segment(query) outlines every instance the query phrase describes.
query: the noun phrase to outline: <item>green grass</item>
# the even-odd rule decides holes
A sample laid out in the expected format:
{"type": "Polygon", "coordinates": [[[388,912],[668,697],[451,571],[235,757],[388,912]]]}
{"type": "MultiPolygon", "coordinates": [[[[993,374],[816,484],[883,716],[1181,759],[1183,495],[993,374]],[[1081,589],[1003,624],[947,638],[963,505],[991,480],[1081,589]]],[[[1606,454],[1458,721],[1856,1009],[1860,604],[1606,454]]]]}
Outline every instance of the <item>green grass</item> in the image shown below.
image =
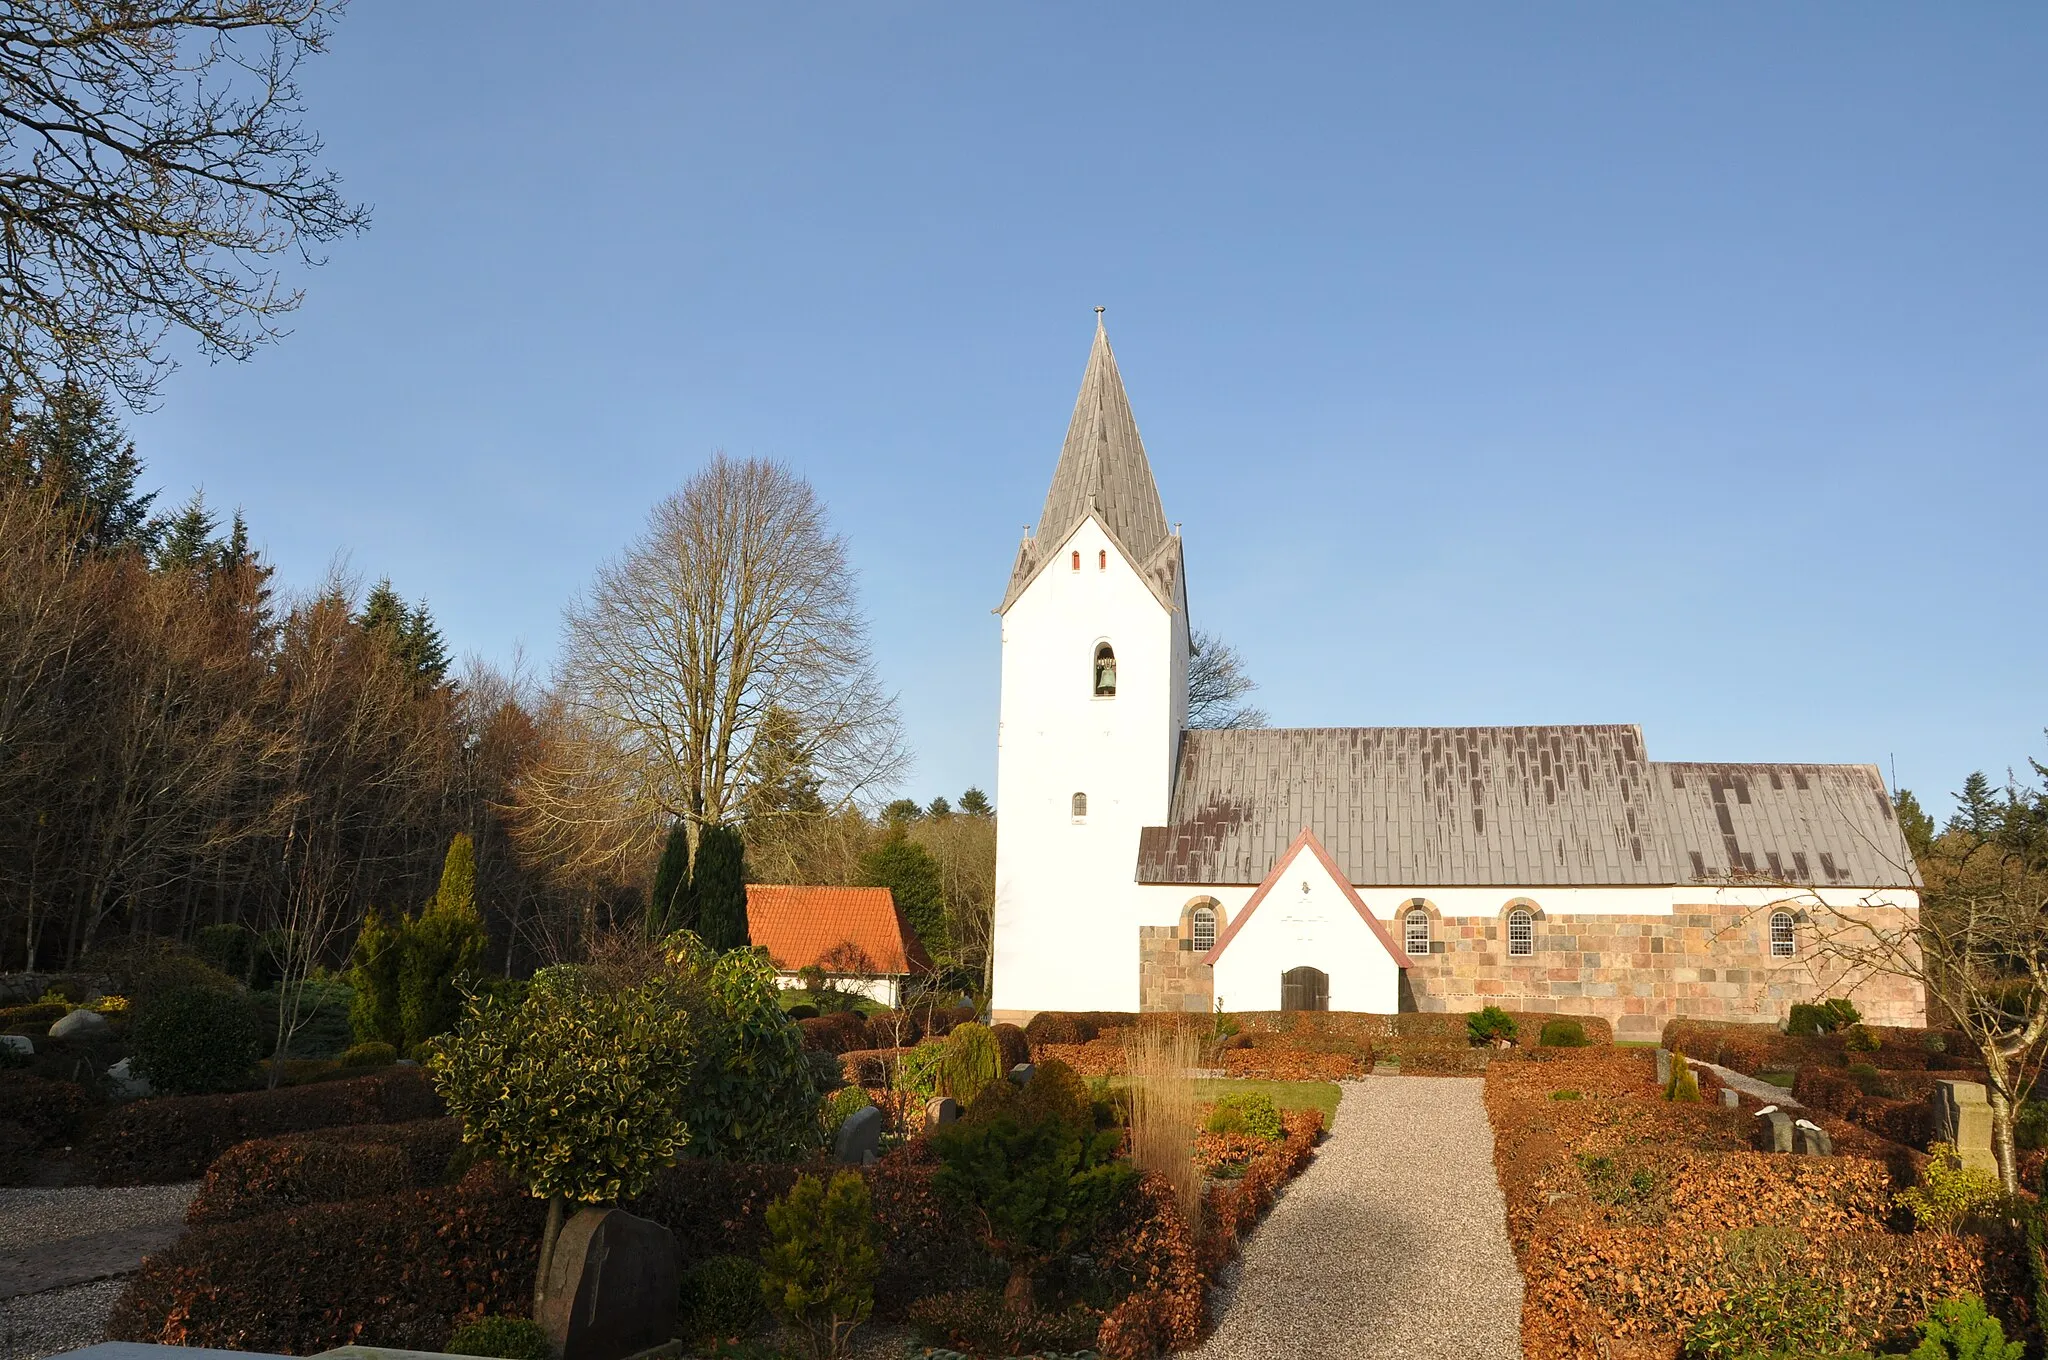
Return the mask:
{"type": "Polygon", "coordinates": [[[1759,1079],[1779,1088],[1789,1090],[1795,1085],[1796,1073],[1783,1071],[1767,1071],[1756,1074],[1759,1079]]]}
{"type": "Polygon", "coordinates": [[[1339,1086],[1332,1082],[1308,1081],[1272,1081],[1245,1079],[1205,1079],[1197,1082],[1198,1099],[1214,1102],[1223,1094],[1246,1094],[1260,1092],[1268,1094],[1280,1110],[1315,1108],[1322,1111],[1326,1129],[1333,1126],[1341,1094],[1339,1086]]]}

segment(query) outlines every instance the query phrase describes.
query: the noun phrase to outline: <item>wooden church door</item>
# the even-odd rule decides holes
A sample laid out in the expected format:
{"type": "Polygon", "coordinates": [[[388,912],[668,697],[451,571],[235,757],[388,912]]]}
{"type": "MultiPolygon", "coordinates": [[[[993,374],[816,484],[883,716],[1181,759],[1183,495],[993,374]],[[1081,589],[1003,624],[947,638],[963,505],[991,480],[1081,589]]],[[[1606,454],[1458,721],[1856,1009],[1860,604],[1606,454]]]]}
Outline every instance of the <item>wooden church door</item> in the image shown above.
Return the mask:
{"type": "Polygon", "coordinates": [[[1281,1011],[1328,1011],[1328,980],[1326,972],[1305,965],[1286,971],[1282,977],[1281,1011]]]}

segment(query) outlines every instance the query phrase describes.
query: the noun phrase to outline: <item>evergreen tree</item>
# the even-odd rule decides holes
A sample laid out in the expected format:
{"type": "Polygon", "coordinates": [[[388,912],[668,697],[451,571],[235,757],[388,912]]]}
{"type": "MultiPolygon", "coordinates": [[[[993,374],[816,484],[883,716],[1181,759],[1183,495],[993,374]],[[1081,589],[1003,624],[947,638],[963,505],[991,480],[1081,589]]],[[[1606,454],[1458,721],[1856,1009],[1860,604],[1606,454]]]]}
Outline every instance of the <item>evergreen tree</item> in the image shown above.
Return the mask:
{"type": "Polygon", "coordinates": [[[399,977],[403,951],[404,921],[390,922],[374,907],[366,914],[353,950],[346,980],[351,988],[350,1021],[355,1043],[381,1042],[390,1044],[395,1051],[404,1051],[404,1034],[399,1007],[399,977]]]}
{"type": "Polygon", "coordinates": [[[1963,832],[1979,839],[1987,839],[1997,832],[2003,820],[2003,807],[1987,776],[1981,770],[1968,774],[1961,793],[1951,794],[1958,806],[1944,829],[1950,832],[1963,832]]]}
{"type": "Polygon", "coordinates": [[[214,569],[224,547],[214,537],[219,522],[206,508],[202,491],[195,491],[191,499],[175,514],[162,523],[154,556],[155,566],[160,570],[191,570],[204,573],[214,569]]]}
{"type": "Polygon", "coordinates": [[[477,905],[474,842],[468,833],[456,833],[444,858],[444,867],[435,898],[434,909],[442,912],[481,917],[477,905]]]}
{"type": "Polygon", "coordinates": [[[679,821],[671,826],[655,873],[647,915],[647,935],[658,940],[677,930],[697,930],[697,922],[691,915],[693,904],[690,893],[690,851],[686,826],[679,821]]]}
{"type": "Polygon", "coordinates": [[[961,796],[959,803],[959,810],[967,815],[978,816],[987,816],[992,814],[993,810],[985,793],[977,787],[970,787],[961,796]]]}
{"type": "Polygon", "coordinates": [[[1924,810],[1911,790],[1900,788],[1894,798],[1894,807],[1902,834],[1913,854],[1918,858],[1924,858],[1931,852],[1935,831],[1934,819],[1924,810]]]}
{"type": "Polygon", "coordinates": [[[941,819],[952,815],[954,809],[948,799],[941,795],[935,797],[928,806],[925,812],[926,816],[937,819],[941,819]]]}
{"type": "Polygon", "coordinates": [[[912,799],[900,798],[890,802],[883,808],[882,819],[892,826],[899,825],[918,819],[922,814],[922,810],[912,799]]]}
{"type": "Polygon", "coordinates": [[[749,947],[745,889],[744,840],[735,828],[713,825],[699,828],[688,895],[698,934],[711,949],[722,952],[749,947]]]}
{"type": "Polygon", "coordinates": [[[780,705],[771,705],[757,729],[749,755],[746,798],[747,817],[753,819],[794,813],[808,815],[824,813],[825,805],[821,795],[821,783],[815,773],[811,749],[795,716],[780,705]]]}
{"type": "Polygon", "coordinates": [[[78,516],[87,549],[108,552],[152,548],[157,527],[148,515],[156,493],[136,490],[143,464],[102,394],[68,382],[26,419],[18,417],[11,397],[0,403],[0,422],[6,423],[6,447],[0,454],[8,478],[52,492],[62,509],[78,516]]]}
{"type": "Polygon", "coordinates": [[[426,685],[442,684],[450,663],[444,640],[424,601],[409,608],[386,577],[370,590],[357,621],[365,632],[381,636],[392,651],[426,685]]]}
{"type": "Polygon", "coordinates": [[[458,833],[451,842],[437,894],[418,915],[406,921],[402,929],[398,983],[399,1022],[403,1037],[402,1051],[415,1054],[423,1042],[451,1029],[460,1017],[464,988],[489,941],[475,897],[474,849],[470,836],[458,833]]]}
{"type": "Polygon", "coordinates": [[[927,850],[909,839],[905,824],[897,821],[881,843],[861,858],[858,876],[860,886],[889,888],[896,904],[932,959],[936,960],[949,954],[944,911],[943,879],[939,863],[927,850]]]}

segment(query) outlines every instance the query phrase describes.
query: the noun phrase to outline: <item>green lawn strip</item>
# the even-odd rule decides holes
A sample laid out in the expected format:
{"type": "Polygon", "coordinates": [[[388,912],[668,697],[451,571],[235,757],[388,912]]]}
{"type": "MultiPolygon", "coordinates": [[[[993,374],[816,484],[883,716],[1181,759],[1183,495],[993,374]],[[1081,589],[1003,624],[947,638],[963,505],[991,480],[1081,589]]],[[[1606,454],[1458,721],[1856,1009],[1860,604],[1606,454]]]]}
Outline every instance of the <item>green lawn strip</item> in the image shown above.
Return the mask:
{"type": "Polygon", "coordinates": [[[1200,1100],[1212,1102],[1224,1094],[1245,1094],[1259,1092],[1268,1094],[1280,1110],[1315,1108],[1322,1111],[1326,1129],[1333,1126],[1342,1092],[1336,1083],[1316,1081],[1276,1081],[1245,1079],[1205,1079],[1197,1082],[1197,1093],[1200,1100]]]}

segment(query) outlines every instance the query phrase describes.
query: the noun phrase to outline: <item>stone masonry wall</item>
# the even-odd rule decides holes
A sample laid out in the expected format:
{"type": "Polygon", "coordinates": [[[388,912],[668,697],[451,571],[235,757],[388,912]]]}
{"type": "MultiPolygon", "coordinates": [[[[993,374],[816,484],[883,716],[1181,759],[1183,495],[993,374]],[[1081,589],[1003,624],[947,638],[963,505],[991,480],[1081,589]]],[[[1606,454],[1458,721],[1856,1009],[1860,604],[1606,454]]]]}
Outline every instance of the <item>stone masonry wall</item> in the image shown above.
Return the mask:
{"type": "Polygon", "coordinates": [[[1213,992],[1213,968],[1197,961],[1192,942],[1178,926],[1140,927],[1140,980],[1142,1011],[1210,1011],[1213,992]]]}
{"type": "MultiPolygon", "coordinates": [[[[1925,999],[1917,984],[1885,976],[1845,987],[1841,969],[1806,956],[1813,944],[1810,928],[1797,927],[1793,958],[1770,956],[1767,913],[1744,908],[1680,905],[1670,917],[1578,915],[1534,920],[1533,955],[1512,959],[1507,953],[1504,923],[1499,919],[1456,917],[1432,920],[1432,954],[1412,957],[1409,977],[1419,1011],[1468,1012],[1492,1004],[1511,1010],[1599,1015],[1612,1021],[1618,1039],[1655,1039],[1670,1018],[1782,1023],[1793,1003],[1847,995],[1870,1024],[1924,1025],[1925,999]]],[[[1879,909],[1895,923],[1904,913],[1896,909],[1879,909]]]]}

